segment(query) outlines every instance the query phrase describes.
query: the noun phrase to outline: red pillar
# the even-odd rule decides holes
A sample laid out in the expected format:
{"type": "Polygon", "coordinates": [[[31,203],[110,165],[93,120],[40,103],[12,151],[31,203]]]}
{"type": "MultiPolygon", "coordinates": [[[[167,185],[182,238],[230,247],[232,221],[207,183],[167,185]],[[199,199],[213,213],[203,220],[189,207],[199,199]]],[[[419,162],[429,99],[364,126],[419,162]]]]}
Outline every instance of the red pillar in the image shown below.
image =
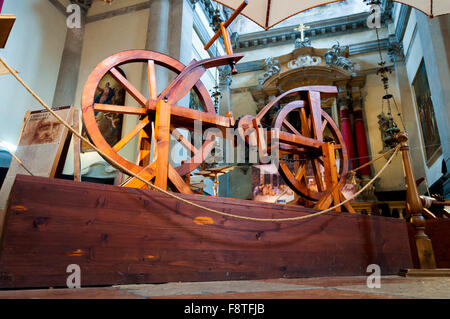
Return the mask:
{"type": "Polygon", "coordinates": [[[357,166],[356,156],[355,151],[353,139],[353,135],[351,121],[350,119],[348,107],[346,105],[342,105],[340,109],[341,126],[341,130],[344,141],[346,146],[349,159],[349,160],[351,164],[351,169],[356,168],[357,166]]]}
{"type": "MultiPolygon", "coordinates": [[[[356,137],[357,149],[359,161],[359,165],[363,165],[369,162],[368,150],[365,125],[363,119],[362,108],[360,107],[354,107],[353,111],[355,127],[355,133],[356,137]]],[[[370,177],[371,171],[370,165],[368,165],[358,171],[362,177],[370,177]]]]}

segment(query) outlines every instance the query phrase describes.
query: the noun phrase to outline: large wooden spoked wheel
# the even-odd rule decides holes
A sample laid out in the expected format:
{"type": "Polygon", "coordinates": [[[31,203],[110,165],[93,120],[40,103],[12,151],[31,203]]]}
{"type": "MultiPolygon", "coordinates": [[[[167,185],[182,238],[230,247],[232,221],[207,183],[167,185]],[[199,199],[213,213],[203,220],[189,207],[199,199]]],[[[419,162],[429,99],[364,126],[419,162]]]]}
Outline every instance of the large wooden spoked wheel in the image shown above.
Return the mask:
{"type": "MultiPolygon", "coordinates": [[[[157,94],[155,64],[179,74],[186,66],[180,62],[166,55],[157,52],[141,50],[132,50],[118,53],[107,58],[99,64],[91,73],[84,87],[82,99],[82,108],[83,120],[87,131],[93,143],[109,157],[104,159],[115,165],[110,159],[125,167],[134,173],[149,181],[154,177],[155,163],[144,159],[140,154],[149,157],[150,153],[152,137],[152,122],[155,118],[157,94]],[[121,140],[114,145],[109,145],[102,134],[97,124],[96,115],[99,112],[122,114],[130,114],[139,116],[138,124],[123,136],[121,140]],[[108,72],[118,81],[128,94],[138,102],[141,107],[121,106],[106,104],[95,104],[94,100],[97,88],[101,80],[108,72]],[[118,67],[130,63],[144,63],[147,71],[149,87],[149,97],[147,98],[118,71],[118,67]],[[120,155],[119,151],[132,140],[136,137],[138,135],[138,161],[134,163],[120,155]]],[[[196,169],[203,161],[213,147],[213,138],[204,141],[200,150],[193,146],[190,141],[185,138],[176,129],[180,127],[186,128],[185,124],[191,120],[186,121],[183,114],[191,110],[174,105],[179,112],[172,112],[170,132],[177,137],[177,142],[183,145],[191,155],[190,159],[185,161],[179,166],[169,171],[169,178],[180,182],[174,187],[183,192],[190,192],[183,183],[181,177],[196,169]]],[[[208,92],[204,85],[199,80],[193,88],[199,99],[204,112],[216,116],[214,107],[208,92]]],[[[125,186],[140,188],[146,188],[147,185],[136,179],[132,179],[125,186]]],[[[192,127],[187,129],[193,131],[192,127]]]]}
{"type": "MultiPolygon", "coordinates": [[[[297,147],[280,143],[279,154],[279,172],[282,176],[289,187],[305,199],[316,202],[325,196],[329,196],[332,191],[331,187],[325,182],[329,167],[325,167],[323,150],[315,150],[304,147],[297,147]]],[[[311,115],[307,109],[303,101],[295,101],[288,104],[281,109],[274,120],[273,127],[289,134],[308,137],[316,139],[320,139],[324,142],[332,142],[334,147],[334,153],[336,161],[336,166],[338,178],[338,189],[344,185],[348,171],[348,158],[346,148],[341,134],[337,126],[329,115],[322,109],[320,110],[321,136],[316,136],[318,135],[312,127],[311,115]]]]}

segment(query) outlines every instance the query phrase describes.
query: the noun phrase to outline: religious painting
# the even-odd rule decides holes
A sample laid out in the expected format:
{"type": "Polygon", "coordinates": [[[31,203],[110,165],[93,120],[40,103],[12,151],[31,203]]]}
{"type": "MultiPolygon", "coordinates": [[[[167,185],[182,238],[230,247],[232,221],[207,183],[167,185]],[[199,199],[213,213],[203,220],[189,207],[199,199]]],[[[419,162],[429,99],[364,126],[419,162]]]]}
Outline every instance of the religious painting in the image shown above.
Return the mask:
{"type": "MultiPolygon", "coordinates": [[[[99,83],[95,94],[94,103],[101,104],[108,104],[124,106],[125,104],[125,100],[126,92],[119,82],[114,79],[111,73],[107,73],[99,83]]],[[[96,112],[95,115],[98,127],[107,143],[112,147],[122,138],[123,114],[119,114],[102,112],[96,112]]],[[[81,152],[87,152],[94,150],[82,141],[81,152]]],[[[86,129],[83,127],[82,136],[87,137],[88,135],[86,129]]],[[[116,69],[125,77],[126,77],[123,71],[119,68],[116,69]]]]}
{"type": "Polygon", "coordinates": [[[429,83],[427,76],[427,73],[424,61],[422,61],[413,83],[415,97],[417,110],[419,117],[421,131],[425,149],[426,162],[428,166],[431,166],[441,153],[441,143],[436,120],[429,83]]]}
{"type": "Polygon", "coordinates": [[[254,165],[252,168],[252,197],[254,201],[273,203],[280,203],[285,204],[294,200],[294,191],[287,185],[275,166],[270,164],[266,165],[254,165]]]}
{"type": "Polygon", "coordinates": [[[189,108],[192,109],[196,110],[203,111],[203,107],[200,100],[199,96],[196,94],[194,90],[191,90],[190,93],[189,108]]]}

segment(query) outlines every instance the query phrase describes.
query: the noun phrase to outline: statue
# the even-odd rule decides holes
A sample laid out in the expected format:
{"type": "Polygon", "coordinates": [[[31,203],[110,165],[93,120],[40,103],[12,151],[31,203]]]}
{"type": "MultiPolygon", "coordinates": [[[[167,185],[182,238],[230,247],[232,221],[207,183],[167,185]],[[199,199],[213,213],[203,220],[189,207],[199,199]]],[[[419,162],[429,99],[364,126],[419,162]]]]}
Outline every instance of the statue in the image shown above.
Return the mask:
{"type": "Polygon", "coordinates": [[[305,37],[305,31],[311,28],[309,26],[305,26],[303,23],[297,28],[293,30],[296,31],[300,32],[300,38],[296,39],[295,42],[295,49],[301,48],[304,47],[311,47],[311,40],[307,37],[305,37]]]}
{"type": "Polygon", "coordinates": [[[268,56],[265,60],[263,65],[264,73],[259,78],[259,85],[262,86],[265,82],[268,79],[272,76],[276,74],[281,71],[281,66],[278,60],[274,60],[273,57],[268,56]]]}
{"type": "Polygon", "coordinates": [[[306,47],[312,47],[310,38],[307,37],[303,40],[299,38],[298,37],[295,41],[295,49],[306,47]]]}
{"type": "Polygon", "coordinates": [[[324,54],[325,63],[328,65],[333,65],[341,68],[345,70],[350,72],[354,72],[355,67],[355,63],[350,60],[350,59],[343,56],[344,52],[344,49],[339,45],[338,41],[337,44],[333,45],[331,50],[330,50],[324,54]]]}

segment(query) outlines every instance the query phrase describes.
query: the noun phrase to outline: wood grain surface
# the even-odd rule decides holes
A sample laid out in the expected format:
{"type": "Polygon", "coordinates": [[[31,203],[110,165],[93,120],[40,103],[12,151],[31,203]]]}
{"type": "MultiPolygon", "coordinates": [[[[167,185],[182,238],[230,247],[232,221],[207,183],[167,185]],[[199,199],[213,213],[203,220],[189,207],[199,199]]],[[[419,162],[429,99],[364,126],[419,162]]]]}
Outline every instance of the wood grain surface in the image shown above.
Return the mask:
{"type": "MultiPolygon", "coordinates": [[[[0,254],[0,288],[65,287],[67,278],[66,267],[72,263],[81,266],[81,283],[82,287],[104,285],[196,281],[283,278],[322,276],[366,275],[367,266],[374,263],[380,265],[383,274],[395,274],[402,268],[410,268],[412,264],[406,224],[404,220],[383,217],[331,212],[306,220],[286,222],[257,222],[225,217],[200,210],[155,191],[19,175],[13,187],[8,207],[0,254]]],[[[316,211],[301,207],[198,195],[181,194],[180,196],[202,205],[238,215],[266,218],[296,217],[316,211]]]]}

